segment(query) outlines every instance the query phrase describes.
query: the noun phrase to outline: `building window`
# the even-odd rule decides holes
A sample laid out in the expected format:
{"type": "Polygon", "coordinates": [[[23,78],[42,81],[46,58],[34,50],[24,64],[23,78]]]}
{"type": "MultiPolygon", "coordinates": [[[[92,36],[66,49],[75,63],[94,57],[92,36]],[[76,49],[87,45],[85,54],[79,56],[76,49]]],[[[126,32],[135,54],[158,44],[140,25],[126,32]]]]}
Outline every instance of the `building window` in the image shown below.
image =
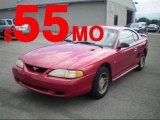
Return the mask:
{"type": "Polygon", "coordinates": [[[114,15],[114,25],[118,25],[118,15],[114,15]]]}
{"type": "Polygon", "coordinates": [[[127,25],[133,22],[133,12],[131,11],[127,10],[127,25]]]}

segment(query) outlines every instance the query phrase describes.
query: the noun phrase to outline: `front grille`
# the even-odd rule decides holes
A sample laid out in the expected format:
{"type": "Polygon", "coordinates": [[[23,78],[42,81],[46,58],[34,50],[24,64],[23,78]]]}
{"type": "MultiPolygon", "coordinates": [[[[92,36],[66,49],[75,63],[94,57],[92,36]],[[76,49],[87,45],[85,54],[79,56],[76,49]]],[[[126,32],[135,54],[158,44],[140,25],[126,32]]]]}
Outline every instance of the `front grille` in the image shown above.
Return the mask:
{"type": "Polygon", "coordinates": [[[26,64],[27,69],[30,71],[39,73],[43,73],[47,71],[47,69],[45,68],[34,66],[26,64]]]}

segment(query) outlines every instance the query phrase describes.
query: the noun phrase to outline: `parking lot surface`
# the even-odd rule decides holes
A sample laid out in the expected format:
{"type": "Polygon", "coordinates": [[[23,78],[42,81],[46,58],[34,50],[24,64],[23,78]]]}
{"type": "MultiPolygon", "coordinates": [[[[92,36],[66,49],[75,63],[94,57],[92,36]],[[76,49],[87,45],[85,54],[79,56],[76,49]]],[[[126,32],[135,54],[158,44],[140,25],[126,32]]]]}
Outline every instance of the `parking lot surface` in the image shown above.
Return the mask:
{"type": "Polygon", "coordinates": [[[149,51],[146,63],[145,69],[141,72],[133,71],[128,74],[117,81],[111,84],[110,88],[106,96],[102,99],[98,100],[94,100],[88,97],[87,95],[68,99],[62,99],[36,93],[26,89],[20,86],[15,82],[13,77],[11,68],[15,63],[18,57],[23,54],[36,48],[48,45],[53,44],[48,42],[43,38],[41,33],[39,36],[34,42],[30,43],[22,43],[15,40],[10,43],[6,43],[1,38],[0,43],[0,119],[16,119],[20,118],[27,119],[63,119],[67,118],[74,119],[94,119],[130,119],[160,119],[160,34],[152,33],[148,35],[149,43],[149,51]]]}

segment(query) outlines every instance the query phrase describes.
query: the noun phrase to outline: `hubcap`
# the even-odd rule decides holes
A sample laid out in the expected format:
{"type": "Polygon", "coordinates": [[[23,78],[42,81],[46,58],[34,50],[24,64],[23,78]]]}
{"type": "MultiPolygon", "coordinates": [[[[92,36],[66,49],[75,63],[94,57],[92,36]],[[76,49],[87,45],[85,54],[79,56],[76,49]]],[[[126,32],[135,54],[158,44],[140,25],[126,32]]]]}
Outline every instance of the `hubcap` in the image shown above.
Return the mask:
{"type": "Polygon", "coordinates": [[[142,69],[145,65],[145,56],[142,56],[141,59],[141,67],[142,69]]]}
{"type": "Polygon", "coordinates": [[[99,92],[100,94],[104,94],[106,91],[108,87],[109,78],[108,77],[107,73],[102,73],[99,79],[99,92]]]}

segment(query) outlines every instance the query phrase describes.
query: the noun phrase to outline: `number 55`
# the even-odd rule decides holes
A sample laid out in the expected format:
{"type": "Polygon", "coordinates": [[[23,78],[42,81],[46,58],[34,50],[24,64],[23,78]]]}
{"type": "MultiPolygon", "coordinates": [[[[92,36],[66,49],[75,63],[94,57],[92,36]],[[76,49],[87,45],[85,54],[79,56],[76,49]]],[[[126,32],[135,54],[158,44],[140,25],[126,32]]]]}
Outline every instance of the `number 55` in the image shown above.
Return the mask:
{"type": "MultiPolygon", "coordinates": [[[[69,30],[68,24],[66,20],[60,17],[52,17],[52,14],[55,12],[67,12],[67,5],[47,5],[46,7],[46,11],[44,23],[44,26],[51,26],[57,24],[59,26],[60,30],[59,34],[54,35],[51,30],[43,30],[43,34],[45,38],[49,41],[54,42],[59,42],[65,39],[68,33],[68,28],[69,30]]],[[[21,30],[16,30],[14,33],[15,37],[20,41],[25,42],[33,42],[31,41],[35,40],[39,33],[39,25],[37,21],[34,18],[30,17],[23,17],[24,12],[38,12],[38,5],[18,5],[17,8],[16,12],[15,25],[17,26],[21,26],[25,24],[28,24],[30,27],[30,33],[28,35],[24,35],[21,30]]]]}

